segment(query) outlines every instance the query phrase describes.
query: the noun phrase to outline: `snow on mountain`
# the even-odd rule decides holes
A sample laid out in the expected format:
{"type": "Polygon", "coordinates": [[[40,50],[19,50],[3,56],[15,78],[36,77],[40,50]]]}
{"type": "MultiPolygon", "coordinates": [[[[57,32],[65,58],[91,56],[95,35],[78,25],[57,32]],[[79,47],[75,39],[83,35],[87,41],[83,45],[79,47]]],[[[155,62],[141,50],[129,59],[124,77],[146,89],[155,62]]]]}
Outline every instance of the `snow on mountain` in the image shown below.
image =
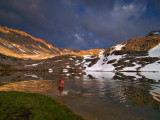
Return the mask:
{"type": "Polygon", "coordinates": [[[114,68],[113,64],[114,63],[118,61],[120,59],[126,55],[117,55],[111,54],[115,51],[120,50],[126,45],[119,44],[117,45],[116,45],[112,51],[110,51],[109,55],[106,59],[104,52],[106,51],[101,51],[99,55],[99,59],[96,64],[95,64],[91,67],[86,67],[86,70],[89,71],[114,71],[115,70],[115,66],[114,68]],[[113,61],[113,63],[110,63],[109,62],[109,61],[113,61]]]}
{"type": "Polygon", "coordinates": [[[160,35],[160,31],[156,31],[154,30],[150,32],[150,34],[149,32],[147,36],[155,36],[160,35]]]}
{"type": "Polygon", "coordinates": [[[155,61],[154,63],[148,64],[140,69],[140,71],[160,71],[160,61],[155,61]]]}
{"type": "MultiPolygon", "coordinates": [[[[6,60],[2,59],[5,57],[2,55],[11,56],[16,58],[20,58],[25,60],[30,58],[36,60],[42,59],[46,59],[46,61],[43,61],[43,64],[38,64],[41,62],[30,62],[22,63],[22,61],[18,59],[19,63],[16,64],[22,69],[22,65],[26,69],[47,69],[45,70],[53,69],[49,66],[51,66],[55,69],[60,68],[59,70],[63,72],[80,71],[84,72],[82,70],[89,71],[160,71],[160,35],[154,36],[149,36],[142,38],[134,38],[125,42],[116,45],[107,49],[96,49],[84,50],[64,49],[62,50],[58,48],[43,40],[35,38],[32,36],[22,31],[10,29],[5,27],[0,27],[0,49],[1,49],[0,53],[2,54],[0,58],[2,65],[3,63],[7,64],[6,60]],[[51,63],[49,65],[47,58],[53,58],[51,63]]],[[[6,69],[3,64],[0,68],[6,69]]],[[[10,62],[13,58],[9,58],[10,62]]],[[[16,63],[11,62],[14,64],[16,63]]]]}
{"type": "Polygon", "coordinates": [[[84,56],[84,60],[87,61],[88,64],[84,63],[84,67],[86,67],[86,71],[160,71],[160,36],[147,36],[149,37],[141,38],[135,38],[123,43],[107,49],[99,54],[99,59],[95,62],[94,63],[91,61],[95,61],[85,57],[84,56]]]}
{"type": "Polygon", "coordinates": [[[126,55],[117,55],[111,54],[115,51],[120,50],[126,45],[119,44],[118,45],[117,44],[111,52],[110,50],[110,55],[106,58],[104,53],[105,51],[104,50],[100,52],[99,57],[99,59],[96,64],[95,64],[91,67],[86,67],[86,70],[89,71],[114,71],[115,70],[115,66],[114,68],[113,64],[108,63],[108,61],[115,61],[113,63],[117,62],[118,60],[125,56],[126,55]]]}
{"type": "Polygon", "coordinates": [[[61,53],[61,51],[60,49],[45,41],[41,39],[36,38],[22,31],[12,29],[5,27],[1,27],[0,25],[0,49],[1,49],[0,53],[4,54],[4,55],[16,57],[21,58],[41,59],[44,59],[52,57],[61,53]]]}
{"type": "Polygon", "coordinates": [[[150,57],[160,57],[160,44],[158,45],[153,48],[148,51],[150,52],[148,52],[150,57]]]}
{"type": "Polygon", "coordinates": [[[117,50],[121,50],[123,46],[124,48],[125,44],[124,45],[120,44],[119,44],[114,47],[116,51],[117,50]]]}
{"type": "Polygon", "coordinates": [[[156,35],[160,35],[160,32],[155,32],[152,34],[156,35]]]}

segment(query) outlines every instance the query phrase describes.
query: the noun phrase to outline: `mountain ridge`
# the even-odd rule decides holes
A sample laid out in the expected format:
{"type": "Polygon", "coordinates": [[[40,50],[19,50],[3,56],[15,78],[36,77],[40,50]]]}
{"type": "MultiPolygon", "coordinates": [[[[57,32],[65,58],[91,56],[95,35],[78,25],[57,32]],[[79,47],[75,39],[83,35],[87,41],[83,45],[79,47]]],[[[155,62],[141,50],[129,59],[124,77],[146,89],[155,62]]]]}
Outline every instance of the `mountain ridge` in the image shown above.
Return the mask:
{"type": "Polygon", "coordinates": [[[1,49],[0,53],[10,56],[21,58],[42,59],[43,57],[43,59],[47,58],[52,57],[61,53],[61,50],[55,46],[44,40],[36,38],[30,35],[23,31],[18,30],[0,26],[0,49],[1,49]]]}
{"type": "MultiPolygon", "coordinates": [[[[26,70],[48,70],[53,71],[53,68],[57,70],[62,72],[77,71],[81,72],[86,71],[148,71],[159,71],[160,67],[160,35],[143,37],[139,38],[134,38],[127,41],[106,49],[100,49],[80,50],[67,48],[63,49],[60,49],[49,43],[41,39],[36,38],[22,31],[12,29],[5,27],[0,27],[0,49],[1,49],[0,53],[7,56],[18,58],[17,60],[18,62],[16,67],[11,69],[26,70]],[[49,67],[51,66],[54,68],[49,67]],[[154,69],[149,69],[152,68],[154,69]]],[[[6,70],[2,62],[1,63],[1,69],[6,70]]],[[[13,58],[6,57],[11,61],[13,58]]],[[[4,61],[2,54],[1,61],[4,61]]]]}
{"type": "Polygon", "coordinates": [[[134,38],[125,42],[118,44],[115,46],[109,48],[104,51],[103,54],[100,55],[100,59],[97,64],[88,67],[88,65],[86,70],[93,71],[155,71],[160,70],[160,63],[159,65],[160,59],[160,35],[156,36],[150,36],[142,38],[134,38]],[[156,67],[154,64],[154,68],[152,70],[142,69],[143,67],[156,62],[156,67]]]}

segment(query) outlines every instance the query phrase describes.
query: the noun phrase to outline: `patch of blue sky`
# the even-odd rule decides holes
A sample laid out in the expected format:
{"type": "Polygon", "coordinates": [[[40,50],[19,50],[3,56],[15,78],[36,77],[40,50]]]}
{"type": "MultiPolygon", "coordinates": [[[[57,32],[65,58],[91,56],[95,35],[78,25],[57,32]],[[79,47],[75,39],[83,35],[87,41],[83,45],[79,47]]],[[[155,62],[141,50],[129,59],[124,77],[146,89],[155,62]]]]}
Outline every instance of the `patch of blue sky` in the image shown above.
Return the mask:
{"type": "Polygon", "coordinates": [[[145,10],[144,14],[141,15],[140,19],[144,19],[149,18],[158,17],[159,16],[160,18],[160,11],[159,10],[153,2],[148,2],[146,6],[146,12],[145,10]]]}
{"type": "Polygon", "coordinates": [[[95,35],[91,32],[88,32],[89,37],[93,37],[95,35]]]}
{"type": "Polygon", "coordinates": [[[77,6],[78,10],[78,13],[81,14],[85,14],[86,12],[86,11],[83,5],[79,5],[77,6]]]}

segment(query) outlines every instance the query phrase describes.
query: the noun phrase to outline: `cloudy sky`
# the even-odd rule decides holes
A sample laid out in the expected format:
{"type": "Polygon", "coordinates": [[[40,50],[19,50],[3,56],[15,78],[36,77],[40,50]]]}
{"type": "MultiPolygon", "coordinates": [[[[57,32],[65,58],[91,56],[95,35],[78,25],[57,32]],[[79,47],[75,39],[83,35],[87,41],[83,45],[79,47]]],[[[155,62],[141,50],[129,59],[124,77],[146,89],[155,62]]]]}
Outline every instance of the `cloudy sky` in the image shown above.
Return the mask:
{"type": "Polygon", "coordinates": [[[55,45],[60,48],[88,49],[95,48],[107,48],[115,45],[115,44],[123,42],[136,37],[144,37],[149,32],[153,30],[160,30],[160,0],[0,0],[0,25],[5,26],[16,29],[22,30],[38,38],[41,38],[55,45]]]}

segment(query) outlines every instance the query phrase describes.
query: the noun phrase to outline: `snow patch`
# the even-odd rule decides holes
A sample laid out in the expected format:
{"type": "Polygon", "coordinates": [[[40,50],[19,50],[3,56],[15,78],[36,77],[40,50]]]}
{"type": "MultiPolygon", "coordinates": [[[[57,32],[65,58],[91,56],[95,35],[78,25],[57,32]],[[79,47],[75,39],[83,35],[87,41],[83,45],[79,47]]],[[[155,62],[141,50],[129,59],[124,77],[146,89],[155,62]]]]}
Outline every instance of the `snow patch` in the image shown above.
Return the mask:
{"type": "Polygon", "coordinates": [[[78,63],[76,64],[74,65],[77,66],[78,66],[82,63],[78,63]]]}
{"type": "Polygon", "coordinates": [[[155,63],[148,64],[140,69],[140,71],[160,71],[160,63],[157,62],[160,62],[160,61],[156,61],[155,63]]]}
{"type": "Polygon", "coordinates": [[[29,75],[25,74],[25,76],[33,77],[34,78],[39,78],[35,75],[29,75]]]}
{"type": "Polygon", "coordinates": [[[107,57],[106,58],[104,54],[102,54],[106,51],[101,51],[99,55],[99,59],[100,58],[97,62],[97,63],[90,67],[86,67],[86,70],[89,71],[115,71],[115,66],[114,68],[113,63],[111,64],[106,63],[111,60],[117,60],[114,62],[116,62],[120,59],[125,56],[125,54],[123,55],[115,55],[111,53],[115,50],[111,51],[109,56],[107,57]]]}
{"type": "Polygon", "coordinates": [[[156,35],[160,35],[160,32],[155,32],[152,34],[156,35]]]}
{"type": "Polygon", "coordinates": [[[25,53],[27,52],[23,50],[19,48],[19,49],[21,52],[25,52],[25,53]]]}
{"type": "Polygon", "coordinates": [[[69,58],[69,60],[73,60],[73,58],[69,58]]]}
{"type": "Polygon", "coordinates": [[[76,56],[72,56],[72,58],[76,58],[76,56]]]}
{"type": "Polygon", "coordinates": [[[129,76],[134,76],[136,81],[137,78],[138,79],[142,78],[142,76],[137,74],[137,72],[120,72],[124,74],[122,75],[129,76]]]}
{"type": "Polygon", "coordinates": [[[127,44],[121,45],[123,44],[119,44],[115,46],[115,50],[117,50],[117,51],[122,49],[122,47],[123,47],[127,44]]]}
{"type": "Polygon", "coordinates": [[[75,66],[77,66],[81,64],[79,60],[74,61],[76,62],[75,66]]]}
{"type": "Polygon", "coordinates": [[[27,49],[29,52],[34,54],[34,52],[28,49],[27,49]]]}
{"type": "Polygon", "coordinates": [[[59,62],[63,60],[56,60],[58,61],[53,61],[55,62],[59,62]]]}
{"type": "Polygon", "coordinates": [[[8,45],[4,43],[1,43],[4,45],[8,47],[8,45]]]}
{"type": "Polygon", "coordinates": [[[8,46],[9,48],[13,48],[13,46],[9,45],[8,46]]]}
{"type": "Polygon", "coordinates": [[[37,66],[39,64],[33,64],[29,65],[25,65],[25,67],[32,66],[37,66]]]}
{"type": "Polygon", "coordinates": [[[80,77],[79,76],[75,76],[75,79],[79,79],[80,77]]]}
{"type": "Polygon", "coordinates": [[[90,59],[91,57],[91,55],[84,55],[83,57],[86,59],[90,59]]]}
{"type": "Polygon", "coordinates": [[[48,72],[51,73],[53,72],[53,69],[50,68],[48,72]]]}
{"type": "Polygon", "coordinates": [[[66,76],[70,76],[70,74],[66,74],[66,76]]]}
{"type": "Polygon", "coordinates": [[[68,64],[66,67],[67,68],[71,68],[68,64]]]}
{"type": "Polygon", "coordinates": [[[68,72],[68,70],[67,69],[63,69],[63,72],[68,72]]]}
{"type": "Polygon", "coordinates": [[[141,65],[134,63],[132,63],[136,66],[131,67],[127,67],[123,68],[123,71],[137,71],[138,68],[142,66],[141,65]]]}
{"type": "Polygon", "coordinates": [[[76,63],[79,63],[81,61],[77,60],[76,59],[76,63]]]}
{"type": "Polygon", "coordinates": [[[130,62],[130,60],[126,60],[125,62],[130,62]]]}
{"type": "Polygon", "coordinates": [[[148,52],[150,57],[160,57],[160,44],[155,47],[149,50],[149,52],[148,52]]]}
{"type": "Polygon", "coordinates": [[[39,48],[41,48],[40,44],[39,46],[38,44],[39,48]]]}

